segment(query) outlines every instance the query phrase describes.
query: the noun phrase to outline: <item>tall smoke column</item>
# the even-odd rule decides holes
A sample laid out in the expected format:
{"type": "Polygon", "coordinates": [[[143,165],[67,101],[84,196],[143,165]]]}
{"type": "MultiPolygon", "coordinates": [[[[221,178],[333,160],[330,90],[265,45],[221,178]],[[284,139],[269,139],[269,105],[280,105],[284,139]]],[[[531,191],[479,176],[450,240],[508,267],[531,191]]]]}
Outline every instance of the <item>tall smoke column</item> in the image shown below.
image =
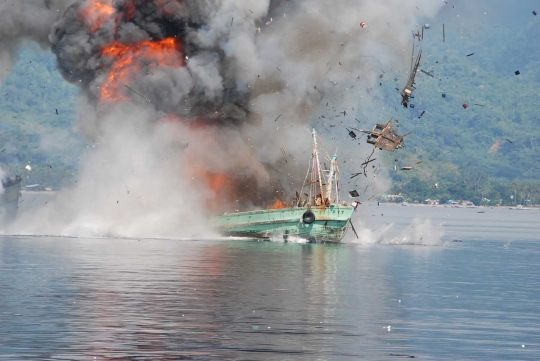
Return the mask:
{"type": "MultiPolygon", "coordinates": [[[[419,17],[433,15],[442,5],[427,1],[407,5],[397,0],[376,4],[366,1],[299,1],[292,4],[275,1],[227,1],[215,2],[158,0],[152,1],[130,0],[80,0],[68,9],[50,34],[54,52],[58,55],[59,67],[66,79],[80,85],[88,99],[102,111],[115,103],[129,100],[168,114],[176,114],[186,123],[214,127],[205,134],[222,144],[222,128],[236,131],[228,134],[231,143],[235,143],[234,152],[222,147],[210,157],[204,157],[195,144],[190,147],[197,162],[233,175],[244,169],[256,169],[255,175],[261,182],[259,190],[263,189],[268,176],[257,162],[274,163],[282,157],[281,147],[294,156],[309,148],[309,137],[305,136],[308,119],[325,98],[348,92],[342,102],[347,105],[359,103],[359,88],[369,86],[376,80],[373,63],[366,67],[361,54],[375,54],[383,67],[391,68],[395,60],[403,56],[403,46],[409,43],[409,29],[413,28],[419,17]],[[255,151],[254,156],[239,161],[235,154],[239,147],[255,151]],[[369,24],[368,30],[359,27],[360,18],[369,24]],[[273,122],[281,114],[280,123],[273,122]],[[397,30],[388,24],[400,25],[397,30]]],[[[85,129],[99,133],[99,116],[85,120],[85,129]]],[[[285,173],[299,171],[294,161],[285,173]]]]}
{"type": "Polygon", "coordinates": [[[11,71],[16,55],[17,48],[21,43],[25,39],[34,41],[47,48],[50,46],[48,36],[53,23],[57,21],[73,0],[38,0],[34,1],[4,0],[0,5],[0,80],[11,71]]]}
{"type": "MultiPolygon", "coordinates": [[[[88,154],[79,183],[80,192],[71,195],[71,200],[85,199],[79,205],[93,210],[90,217],[71,218],[74,225],[81,219],[96,220],[102,207],[109,207],[120,189],[131,186],[122,183],[137,182],[139,192],[155,189],[153,183],[138,182],[134,175],[147,180],[171,177],[177,181],[160,185],[183,196],[195,184],[198,191],[193,200],[177,203],[175,207],[197,207],[209,200],[236,209],[263,205],[276,197],[285,197],[300,188],[311,147],[309,134],[310,118],[317,114],[337,113],[338,109],[368,107],[368,101],[359,101],[363,90],[376,84],[380,68],[408,68],[410,32],[421,19],[434,15],[443,4],[425,0],[411,4],[396,0],[379,3],[347,0],[294,2],[247,0],[242,1],[110,0],[78,0],[68,7],[50,32],[49,40],[57,57],[59,69],[67,80],[81,86],[81,129],[96,145],[97,152],[88,154]],[[154,138],[158,134],[174,134],[177,138],[165,137],[161,143],[154,138]],[[169,163],[161,163],[164,150],[170,150],[169,163]],[[100,197],[82,196],[84,192],[98,192],[100,197]],[[335,110],[326,109],[324,105],[330,98],[335,110]],[[378,63],[365,61],[364,55],[373,56],[378,63]],[[112,161],[118,162],[114,166],[98,167],[112,161]],[[360,21],[368,23],[368,28],[360,28],[360,21]],[[169,166],[177,172],[163,173],[169,166]],[[138,156],[145,161],[134,161],[138,156]]],[[[130,208],[122,208],[126,215],[107,213],[108,230],[114,222],[118,233],[137,234],[128,224],[132,223],[130,208]]],[[[164,191],[152,195],[164,201],[166,209],[174,210],[172,199],[164,191]]],[[[339,150],[351,154],[358,151],[358,147],[339,150]]]]}

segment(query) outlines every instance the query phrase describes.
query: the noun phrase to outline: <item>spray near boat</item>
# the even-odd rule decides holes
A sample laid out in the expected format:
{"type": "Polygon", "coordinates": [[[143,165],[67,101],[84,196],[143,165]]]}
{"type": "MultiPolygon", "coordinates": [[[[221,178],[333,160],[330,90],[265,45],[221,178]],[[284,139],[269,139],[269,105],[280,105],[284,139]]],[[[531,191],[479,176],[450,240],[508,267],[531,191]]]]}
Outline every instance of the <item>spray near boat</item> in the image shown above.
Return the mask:
{"type": "Polygon", "coordinates": [[[342,240],[349,226],[353,227],[350,220],[357,206],[357,202],[348,203],[339,199],[339,170],[337,162],[337,153],[330,158],[330,169],[321,169],[317,138],[317,134],[314,129],[312,133],[313,143],[313,151],[304,183],[301,192],[297,193],[292,205],[288,207],[225,214],[212,219],[213,228],[225,236],[246,237],[261,239],[269,239],[273,237],[282,237],[286,241],[293,236],[305,239],[311,242],[317,242],[324,243],[329,242],[336,243],[342,240]]]}

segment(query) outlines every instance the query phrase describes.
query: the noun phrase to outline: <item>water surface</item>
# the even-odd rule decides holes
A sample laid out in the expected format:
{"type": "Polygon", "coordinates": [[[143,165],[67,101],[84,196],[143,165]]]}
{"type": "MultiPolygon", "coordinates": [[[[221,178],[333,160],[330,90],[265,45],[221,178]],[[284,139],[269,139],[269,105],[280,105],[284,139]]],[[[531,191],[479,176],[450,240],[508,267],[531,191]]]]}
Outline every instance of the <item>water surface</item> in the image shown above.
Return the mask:
{"type": "Polygon", "coordinates": [[[175,240],[91,239],[9,236],[0,237],[0,358],[8,360],[291,360],[401,360],[413,356],[421,360],[462,359],[488,360],[540,359],[540,304],[537,291],[540,287],[538,228],[538,211],[488,210],[480,215],[477,209],[456,209],[421,207],[371,206],[358,213],[375,228],[390,222],[396,229],[406,227],[414,217],[429,214],[434,225],[445,222],[446,234],[438,246],[403,246],[357,243],[334,245],[293,244],[239,240],[175,240]]]}

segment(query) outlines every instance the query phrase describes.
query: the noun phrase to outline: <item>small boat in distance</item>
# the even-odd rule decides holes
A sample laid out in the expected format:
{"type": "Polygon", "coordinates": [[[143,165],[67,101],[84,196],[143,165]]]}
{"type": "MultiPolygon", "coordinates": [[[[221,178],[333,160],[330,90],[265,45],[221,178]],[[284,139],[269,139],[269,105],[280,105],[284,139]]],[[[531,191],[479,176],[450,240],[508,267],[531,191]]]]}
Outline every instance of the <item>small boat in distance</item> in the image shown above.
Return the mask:
{"type": "Polygon", "coordinates": [[[526,207],[525,207],[522,205],[518,205],[515,207],[510,207],[507,209],[514,210],[530,210],[530,208],[526,207]]]}
{"type": "Polygon", "coordinates": [[[313,152],[308,171],[301,192],[297,194],[290,207],[276,207],[272,209],[224,214],[213,219],[213,228],[222,234],[228,236],[245,237],[261,239],[269,239],[276,236],[281,237],[286,241],[292,236],[298,237],[313,242],[340,242],[345,234],[349,223],[358,203],[353,201],[351,205],[339,199],[339,172],[336,153],[330,160],[330,169],[320,169],[319,154],[317,140],[317,133],[313,129],[313,152]],[[304,187],[309,187],[309,194],[304,192],[304,187]],[[301,198],[305,194],[306,198],[301,198]]]}

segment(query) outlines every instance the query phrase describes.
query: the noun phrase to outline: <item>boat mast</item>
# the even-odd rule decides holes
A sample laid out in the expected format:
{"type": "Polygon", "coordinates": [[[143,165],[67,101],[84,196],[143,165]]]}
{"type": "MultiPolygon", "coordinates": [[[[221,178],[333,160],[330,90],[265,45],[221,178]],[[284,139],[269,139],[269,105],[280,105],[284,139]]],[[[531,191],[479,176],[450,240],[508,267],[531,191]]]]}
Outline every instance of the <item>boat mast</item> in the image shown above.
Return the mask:
{"type": "Polygon", "coordinates": [[[326,194],[326,198],[330,201],[331,201],[331,197],[334,179],[335,169],[337,158],[337,154],[334,154],[333,159],[332,157],[331,163],[330,170],[326,186],[327,189],[326,194]]]}
{"type": "Polygon", "coordinates": [[[336,203],[339,203],[339,168],[336,160],[335,170],[336,174],[335,179],[335,183],[336,199],[336,203]]]}
{"type": "MultiPolygon", "coordinates": [[[[320,193],[321,197],[324,197],[324,192],[322,182],[322,181],[319,158],[317,141],[317,137],[315,129],[313,129],[312,135],[313,133],[314,148],[315,158],[317,170],[317,175],[320,187],[320,193]]],[[[322,201],[324,205],[324,199],[320,200],[322,201]]]]}

